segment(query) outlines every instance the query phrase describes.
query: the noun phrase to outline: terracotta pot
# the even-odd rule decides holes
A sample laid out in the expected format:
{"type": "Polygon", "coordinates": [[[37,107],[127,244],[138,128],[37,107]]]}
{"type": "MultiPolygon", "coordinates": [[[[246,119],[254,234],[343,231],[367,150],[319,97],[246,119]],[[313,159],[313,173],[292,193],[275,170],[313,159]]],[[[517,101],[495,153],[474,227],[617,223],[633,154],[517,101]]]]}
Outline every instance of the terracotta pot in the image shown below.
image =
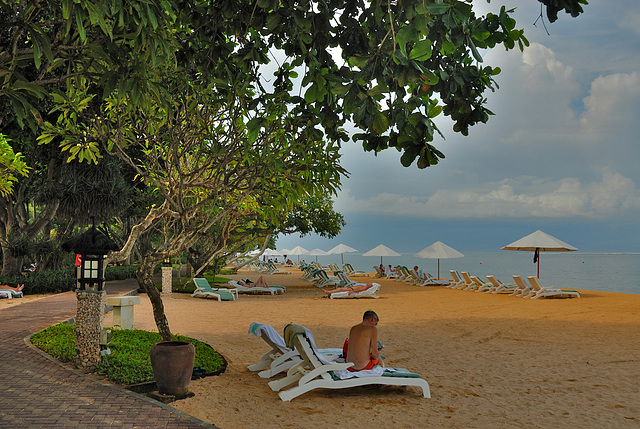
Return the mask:
{"type": "Polygon", "coordinates": [[[195,355],[195,348],[193,344],[183,341],[162,341],[155,344],[151,347],[150,354],[151,362],[156,383],[160,394],[179,395],[187,394],[193,370],[195,355]]]}

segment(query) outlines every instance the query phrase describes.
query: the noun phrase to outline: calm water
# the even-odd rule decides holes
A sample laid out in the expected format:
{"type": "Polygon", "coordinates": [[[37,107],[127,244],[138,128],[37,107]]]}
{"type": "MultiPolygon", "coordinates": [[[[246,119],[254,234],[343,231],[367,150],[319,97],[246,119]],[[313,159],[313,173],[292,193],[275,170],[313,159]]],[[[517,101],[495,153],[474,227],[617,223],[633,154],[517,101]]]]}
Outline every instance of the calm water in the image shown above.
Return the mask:
{"type": "MultiPolygon", "coordinates": [[[[568,288],[640,294],[640,253],[541,252],[540,257],[540,279],[543,285],[568,288]]],[[[498,252],[470,252],[460,259],[440,259],[440,276],[450,277],[449,270],[467,271],[472,275],[480,276],[482,280],[487,275],[493,275],[504,282],[513,282],[512,275],[532,276],[536,274],[537,267],[533,262],[533,252],[502,251],[498,252]]],[[[416,265],[436,276],[438,260],[413,258],[410,254],[398,257],[383,257],[383,265],[404,265],[410,268],[416,265]]],[[[356,270],[373,271],[373,266],[380,263],[380,257],[364,257],[357,253],[344,254],[344,261],[350,263],[356,270]]],[[[333,263],[340,265],[340,255],[318,256],[318,262],[322,264],[333,263]]],[[[300,257],[312,262],[315,257],[305,256],[300,257]]]]}

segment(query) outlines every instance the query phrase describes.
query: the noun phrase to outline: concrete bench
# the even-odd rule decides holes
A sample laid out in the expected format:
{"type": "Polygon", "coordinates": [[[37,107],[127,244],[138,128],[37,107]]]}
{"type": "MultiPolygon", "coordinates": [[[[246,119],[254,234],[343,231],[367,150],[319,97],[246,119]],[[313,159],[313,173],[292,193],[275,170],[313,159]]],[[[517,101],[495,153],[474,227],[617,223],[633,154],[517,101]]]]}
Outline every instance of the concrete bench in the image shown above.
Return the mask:
{"type": "Polygon", "coordinates": [[[134,315],[133,306],[141,303],[140,297],[136,296],[119,296],[117,297],[108,297],[106,300],[106,304],[113,307],[113,327],[119,327],[122,329],[133,329],[134,315]]]}

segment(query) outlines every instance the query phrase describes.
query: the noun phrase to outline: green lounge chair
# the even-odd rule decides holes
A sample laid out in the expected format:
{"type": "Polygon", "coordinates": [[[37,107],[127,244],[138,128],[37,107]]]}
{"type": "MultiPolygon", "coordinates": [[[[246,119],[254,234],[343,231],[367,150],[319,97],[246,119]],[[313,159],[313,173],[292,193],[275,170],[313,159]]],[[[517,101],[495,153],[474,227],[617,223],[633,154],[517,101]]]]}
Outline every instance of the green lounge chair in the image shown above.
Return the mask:
{"type": "Polygon", "coordinates": [[[193,281],[196,286],[196,290],[192,294],[193,297],[208,298],[215,298],[219,301],[232,301],[236,299],[237,295],[237,290],[233,289],[225,288],[212,288],[207,279],[203,278],[194,278],[193,281]]]}

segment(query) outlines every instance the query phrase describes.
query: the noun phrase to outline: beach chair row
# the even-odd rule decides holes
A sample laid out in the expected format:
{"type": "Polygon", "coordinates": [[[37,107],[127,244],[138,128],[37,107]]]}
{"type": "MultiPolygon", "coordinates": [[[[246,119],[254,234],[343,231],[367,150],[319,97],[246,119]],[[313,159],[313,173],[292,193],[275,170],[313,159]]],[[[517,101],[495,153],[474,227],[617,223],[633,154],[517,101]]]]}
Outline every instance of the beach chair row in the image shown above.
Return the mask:
{"type": "Polygon", "coordinates": [[[266,274],[291,274],[293,272],[279,269],[273,262],[254,261],[247,266],[248,269],[266,274]]]}
{"type": "Polygon", "coordinates": [[[289,401],[314,389],[339,389],[367,385],[415,386],[421,389],[423,397],[430,398],[429,383],[418,375],[401,368],[380,368],[373,374],[358,377],[346,369],[354,365],[345,361],[342,348],[326,349],[318,349],[311,331],[302,325],[287,324],[281,337],[271,325],[254,322],[249,326],[249,333],[261,338],[271,347],[256,364],[248,366],[249,371],[257,372],[261,378],[274,379],[268,382],[269,387],[278,394],[283,401],[289,401]],[[279,378],[273,378],[279,375],[284,375],[279,378]]]}
{"type": "Polygon", "coordinates": [[[446,279],[439,279],[434,277],[429,273],[425,271],[419,271],[415,269],[410,270],[405,266],[399,266],[393,267],[389,266],[389,268],[383,271],[377,266],[372,267],[376,270],[375,278],[383,278],[392,279],[414,285],[421,286],[446,286],[450,284],[450,281],[446,279]]]}
{"type": "Polygon", "coordinates": [[[514,283],[503,283],[492,275],[487,275],[488,282],[484,282],[476,276],[469,275],[466,271],[459,274],[454,270],[450,270],[453,280],[447,288],[462,290],[495,294],[502,294],[529,299],[548,298],[581,298],[580,293],[575,290],[553,287],[543,286],[538,278],[534,276],[527,276],[527,281],[518,275],[513,275],[514,283]]]}

